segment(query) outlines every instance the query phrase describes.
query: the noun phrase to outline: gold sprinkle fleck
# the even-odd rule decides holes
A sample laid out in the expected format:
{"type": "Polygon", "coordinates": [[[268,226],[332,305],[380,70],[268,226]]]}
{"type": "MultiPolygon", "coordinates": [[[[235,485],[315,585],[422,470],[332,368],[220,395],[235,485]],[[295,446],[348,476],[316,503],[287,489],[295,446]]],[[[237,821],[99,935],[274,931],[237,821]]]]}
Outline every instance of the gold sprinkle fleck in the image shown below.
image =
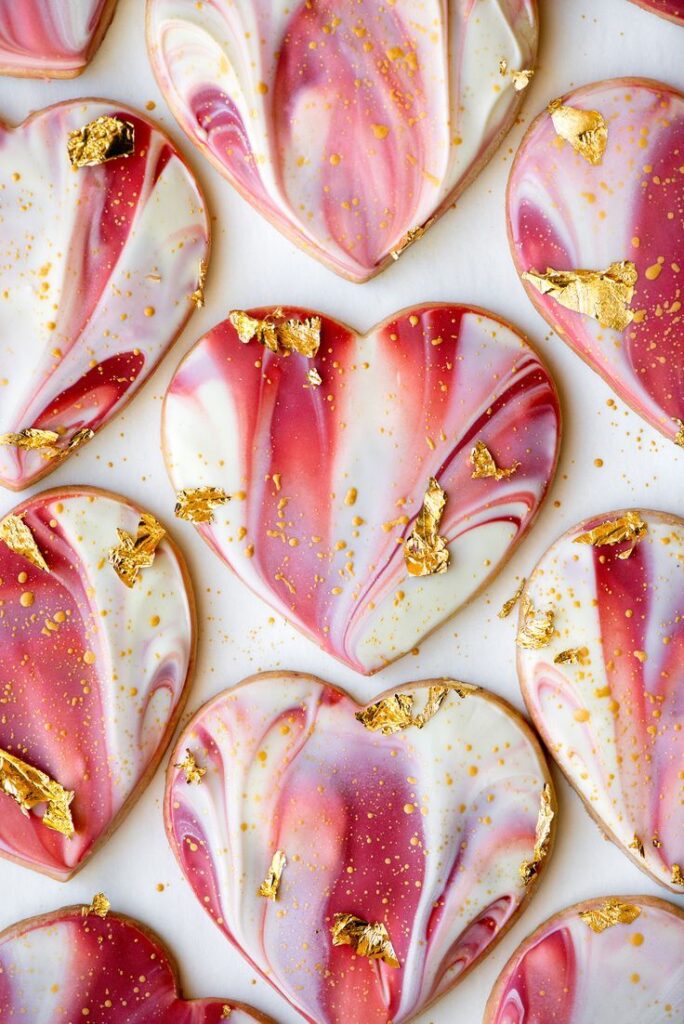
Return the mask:
{"type": "Polygon", "coordinates": [[[506,601],[498,613],[498,617],[501,619],[507,618],[511,613],[517,604],[521,597],[526,583],[526,578],[523,578],[518,588],[512,597],[506,601]]]}
{"type": "Polygon", "coordinates": [[[447,499],[444,491],[435,478],[431,477],[425,494],[422,508],[418,515],[412,533],[404,543],[404,556],[409,575],[419,577],[446,572],[449,564],[449,554],[446,539],[440,536],[438,531],[447,499]]]}
{"type": "Polygon", "coordinates": [[[492,478],[498,481],[512,476],[521,465],[517,461],[509,468],[504,469],[498,467],[492,454],[484,442],[479,440],[470,452],[469,461],[474,468],[472,474],[472,479],[479,479],[492,478]]]}
{"type": "Polygon", "coordinates": [[[641,915],[641,907],[621,902],[618,898],[610,898],[599,907],[580,912],[579,916],[589,927],[594,932],[599,934],[610,928],[619,924],[631,924],[641,915]]]}
{"type": "Polygon", "coordinates": [[[629,845],[629,848],[635,850],[642,859],[645,855],[644,845],[639,836],[635,833],[632,841],[629,845]]]}
{"type": "Polygon", "coordinates": [[[209,486],[181,489],[177,494],[174,515],[181,520],[197,523],[213,523],[215,507],[225,504],[230,500],[230,496],[221,488],[209,486]]]}
{"type": "Polygon", "coordinates": [[[111,903],[105,894],[101,892],[94,895],[91,905],[82,906],[82,917],[93,915],[105,919],[111,907],[111,903]]]}
{"type": "Polygon", "coordinates": [[[65,790],[58,782],[50,778],[47,774],[0,748],[0,791],[13,798],[18,804],[25,816],[29,817],[29,812],[41,803],[47,803],[47,808],[41,819],[43,825],[71,839],[75,832],[70,809],[70,805],[74,797],[74,792],[65,790]]]}
{"type": "Polygon", "coordinates": [[[535,845],[531,861],[522,861],[519,871],[522,882],[526,887],[536,877],[539,872],[541,865],[549,850],[552,824],[555,814],[552,804],[551,788],[547,782],[542,789],[540,806],[535,833],[535,845]]]}
{"type": "Polygon", "coordinates": [[[352,914],[336,913],[334,917],[334,923],[331,930],[333,946],[350,945],[358,955],[371,959],[379,959],[394,968],[399,968],[400,964],[398,960],[385,925],[381,922],[375,923],[370,923],[352,914]]]}
{"type": "Polygon", "coordinates": [[[294,352],[311,359],[317,355],[321,341],[321,317],[313,317],[302,320],[294,318],[286,318],[282,309],[278,307],[273,312],[263,319],[254,318],[244,311],[235,310],[230,313],[229,319],[242,343],[246,344],[255,339],[275,354],[287,356],[294,352]]]}
{"type": "Polygon", "coordinates": [[[566,141],[586,160],[593,165],[601,164],[606,148],[608,139],[608,126],[600,112],[595,110],[583,110],[564,105],[560,100],[554,100],[548,107],[556,134],[566,141]]]}
{"type": "Polygon", "coordinates": [[[187,785],[194,784],[199,785],[206,773],[207,769],[198,765],[194,756],[190,749],[186,749],[186,756],[182,761],[174,765],[174,767],[184,772],[187,785]]]}
{"type": "Polygon", "coordinates": [[[208,263],[205,259],[201,259],[199,265],[198,272],[197,287],[190,297],[191,300],[198,309],[204,308],[205,303],[205,295],[204,291],[208,267],[208,263]]]}
{"type": "Polygon", "coordinates": [[[303,386],[306,388],[316,388],[322,385],[323,381],[317,368],[313,367],[308,370],[306,376],[306,382],[303,386]]]}
{"type": "Polygon", "coordinates": [[[523,649],[534,650],[545,648],[551,643],[554,633],[555,610],[550,609],[545,612],[536,612],[532,601],[528,596],[524,597],[521,610],[522,624],[516,638],[516,645],[523,649]]]}
{"type": "Polygon", "coordinates": [[[679,864],[673,864],[671,871],[671,884],[678,886],[684,886],[684,872],[679,864]]]}
{"type": "Polygon", "coordinates": [[[568,648],[556,655],[554,659],[554,664],[560,665],[565,664],[584,664],[590,652],[587,647],[568,648]]]}
{"type": "Polygon", "coordinates": [[[135,150],[135,129],[133,124],[110,116],[101,116],[81,128],[70,131],[67,144],[68,153],[73,168],[79,168],[99,165],[112,160],[132,155],[135,150]]]}
{"type": "Polygon", "coordinates": [[[535,269],[522,273],[522,279],[529,282],[543,295],[548,295],[566,309],[594,318],[603,328],[623,331],[634,321],[635,313],[630,307],[638,274],[633,262],[625,260],[611,264],[606,271],[582,270],[556,270],[548,267],[544,274],[535,269]]]}
{"type": "Polygon", "coordinates": [[[149,513],[142,513],[138,525],[136,536],[131,536],[127,531],[117,528],[119,543],[108,551],[108,560],[124,584],[129,588],[133,587],[143,569],[150,567],[153,563],[157,548],[166,534],[165,528],[149,513]]]}
{"type": "Polygon", "coordinates": [[[46,562],[38,547],[31,531],[20,516],[9,514],[0,523],[0,538],[11,551],[25,558],[38,568],[46,572],[50,571],[46,562]]]}
{"type": "Polygon", "coordinates": [[[575,538],[574,543],[591,545],[596,547],[611,546],[624,543],[629,543],[631,547],[617,555],[621,560],[629,559],[637,544],[646,536],[649,527],[638,511],[629,511],[621,519],[607,521],[575,538]]]}
{"type": "Polygon", "coordinates": [[[277,850],[273,856],[271,863],[265,878],[261,884],[257,892],[258,896],[274,901],[276,900],[278,893],[282,874],[287,862],[285,853],[281,850],[277,850]]]}

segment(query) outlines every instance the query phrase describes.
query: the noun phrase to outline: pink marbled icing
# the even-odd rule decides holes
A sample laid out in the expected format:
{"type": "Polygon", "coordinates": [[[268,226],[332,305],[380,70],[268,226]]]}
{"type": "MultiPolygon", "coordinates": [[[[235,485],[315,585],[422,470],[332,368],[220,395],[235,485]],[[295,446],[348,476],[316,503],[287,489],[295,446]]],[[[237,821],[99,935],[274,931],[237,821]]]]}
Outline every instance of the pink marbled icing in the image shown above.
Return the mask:
{"type": "Polygon", "coordinates": [[[684,1024],[684,967],[681,959],[684,946],[684,915],[680,909],[664,901],[643,897],[619,896],[619,901],[641,910],[638,917],[632,924],[618,924],[596,935],[579,915],[603,907],[606,899],[595,899],[569,908],[547,921],[519,946],[503,970],[486,1008],[484,1024],[604,1024],[612,1019],[622,1024],[684,1024]]]}
{"type": "MultiPolygon", "coordinates": [[[[386,736],[366,729],[355,717],[359,705],[341,691],[310,676],[269,673],[248,680],[205,705],[182,734],[168,771],[165,811],[169,839],[181,867],[202,906],[249,962],[311,1023],[341,1024],[357,1018],[362,1006],[364,1024],[404,1024],[458,982],[512,923],[537,883],[522,885],[519,865],[532,857],[541,794],[548,777],[541,750],[525,724],[506,704],[482,690],[462,697],[452,690],[426,727],[386,736]],[[401,966],[396,968],[357,956],[349,946],[332,947],[330,931],[335,913],[353,913],[368,921],[384,923],[401,966]],[[275,902],[256,895],[277,848],[288,858],[275,902]],[[188,749],[206,772],[199,785],[187,783],[184,772],[175,767],[188,749]]],[[[415,696],[417,710],[424,704],[429,683],[414,683],[400,689],[415,696]]]]}
{"type": "Polygon", "coordinates": [[[76,906],[24,921],[0,934],[0,1018],[4,1024],[73,1024],[86,1020],[99,1024],[216,1024],[227,1019],[233,1024],[269,1024],[267,1018],[246,1006],[221,998],[188,1000],[181,999],[175,966],[165,946],[155,934],[137,921],[110,912],[105,920],[93,915],[83,916],[81,906],[76,906]]]}
{"type": "Polygon", "coordinates": [[[605,270],[614,261],[631,260],[639,273],[632,307],[641,317],[621,333],[601,327],[593,318],[564,309],[552,297],[542,295],[530,284],[525,284],[529,297],[558,334],[615,389],[619,396],[662,433],[673,440],[680,428],[675,420],[684,420],[684,316],[681,309],[684,289],[684,96],[671,87],[637,79],[621,79],[588,85],[564,97],[563,102],[572,107],[598,110],[608,123],[608,144],[602,163],[595,167],[557,137],[548,111],[533,123],[522,143],[511,172],[508,196],[509,231],[514,261],[519,272],[574,269],[605,270]]]}
{"type": "MultiPolygon", "coordinates": [[[[68,101],[38,112],[14,130],[0,126],[0,384],[0,434],[34,427],[60,431],[62,448],[82,427],[98,431],[138,390],[184,326],[194,306],[190,299],[197,286],[200,261],[208,256],[209,227],[202,197],[194,178],[167,136],[136,112],[107,100],[68,101]],[[72,169],[67,152],[68,133],[103,115],[117,115],[135,126],[135,154],[94,167],[72,169]]],[[[0,484],[19,491],[58,466],[60,459],[46,460],[45,453],[0,446],[0,484]]]]}
{"type": "Polygon", "coordinates": [[[112,16],[117,0],[0,0],[0,74],[21,75],[32,77],[71,77],[81,73],[92,55],[93,45],[104,30],[103,21],[108,22],[112,16]]]}
{"type": "Polygon", "coordinates": [[[157,80],[182,127],[210,160],[253,205],[298,244],[344,276],[361,282],[383,269],[407,232],[422,226],[445,210],[492,154],[519,109],[523,97],[498,70],[503,58],[513,70],[534,66],[538,30],[536,0],[396,0],[392,5],[373,0],[296,0],[291,5],[227,0],[148,0],[148,44],[157,80]]]}
{"type": "Polygon", "coordinates": [[[631,1],[646,10],[654,13],[677,24],[684,25],[684,0],[633,0],[631,1]]]}
{"type": "MultiPolygon", "coordinates": [[[[321,347],[315,360],[274,355],[255,343],[241,344],[229,320],[217,326],[198,343],[179,367],[166,395],[163,438],[170,475],[176,489],[213,484],[236,496],[229,504],[216,509],[214,523],[198,527],[207,543],[248,585],[324,649],[361,672],[373,672],[404,653],[470,599],[500,567],[533,521],[555,471],[560,436],[560,413],[553,383],[539,358],[510,326],[479,309],[439,304],[406,310],[362,336],[329,317],[322,318],[321,347]],[[418,578],[408,576],[401,542],[412,531],[431,475],[437,478],[449,497],[439,532],[450,542],[451,566],[444,575],[418,578]],[[483,440],[504,468],[520,462],[519,470],[507,480],[473,479],[469,456],[476,441],[483,440]],[[320,370],[323,386],[305,390],[307,368],[314,365],[320,370]],[[354,504],[347,502],[350,489],[356,489],[354,504]]],[[[309,316],[311,311],[287,310],[288,315],[309,316]]]]}
{"type": "Polygon", "coordinates": [[[0,693],[0,747],[48,774],[76,796],[71,807],[76,835],[69,839],[41,823],[43,804],[26,816],[10,796],[0,793],[0,855],[63,880],[79,869],[113,827],[161,758],[185,700],[187,679],[193,655],[193,616],[184,567],[168,539],[160,544],[152,566],[142,571],[139,582],[129,590],[107,562],[107,550],[117,543],[117,527],[135,536],[141,511],[136,506],[101,492],[73,488],[43,493],[17,507],[50,568],[46,573],[0,542],[0,643],[2,667],[0,693]]]}

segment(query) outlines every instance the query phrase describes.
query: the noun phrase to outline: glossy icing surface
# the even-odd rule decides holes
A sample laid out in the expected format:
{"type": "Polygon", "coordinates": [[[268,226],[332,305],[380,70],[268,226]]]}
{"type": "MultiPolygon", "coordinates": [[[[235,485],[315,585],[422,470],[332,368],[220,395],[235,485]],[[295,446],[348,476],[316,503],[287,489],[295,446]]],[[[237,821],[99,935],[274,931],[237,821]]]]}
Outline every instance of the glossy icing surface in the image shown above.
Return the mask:
{"type": "Polygon", "coordinates": [[[645,9],[673,21],[678,24],[684,24],[684,0],[631,0],[635,3],[645,9]]]}
{"type": "Polygon", "coordinates": [[[634,897],[617,897],[641,912],[631,924],[618,923],[597,935],[579,915],[600,908],[606,901],[597,899],[569,908],[549,920],[519,946],[502,973],[486,1009],[484,1024],[596,1024],[614,1019],[622,1024],[682,1024],[684,1020],[684,969],[681,952],[684,947],[684,918],[679,910],[665,901],[634,897]]]}
{"type": "Polygon", "coordinates": [[[529,580],[525,591],[539,611],[554,609],[556,632],[550,646],[539,650],[518,650],[518,672],[525,702],[547,746],[592,813],[637,864],[659,882],[682,894],[684,886],[672,884],[674,865],[684,869],[684,708],[681,697],[684,666],[684,520],[651,511],[641,513],[649,529],[629,558],[622,558],[630,544],[596,547],[574,542],[585,531],[622,514],[610,512],[574,527],[546,552],[529,580]],[[554,658],[565,649],[587,647],[583,664],[554,664],[554,658]]]}
{"type": "Polygon", "coordinates": [[[0,853],[63,880],[80,867],[160,758],[184,702],[186,682],[193,652],[193,617],[184,572],[174,548],[165,539],[158,548],[152,566],[143,570],[137,584],[129,590],[107,562],[107,550],[117,542],[117,527],[135,535],[140,514],[139,508],[101,492],[68,489],[41,494],[14,510],[21,513],[47,563],[47,573],[0,542],[0,645],[3,669],[0,696],[0,747],[43,771],[75,795],[71,808],[76,833],[70,840],[40,823],[44,805],[25,816],[12,798],[0,792],[0,853]]]}
{"type": "Polygon", "coordinates": [[[34,77],[70,76],[79,74],[87,64],[94,42],[103,30],[102,22],[110,18],[117,0],[18,0],[0,0],[0,73],[29,75],[34,77]]]}
{"type": "Polygon", "coordinates": [[[537,13],[535,0],[398,0],[390,5],[374,0],[343,1],[225,0],[148,0],[148,43],[157,80],[182,127],[218,169],[264,215],[296,242],[340,274],[361,282],[381,270],[407,234],[421,228],[448,206],[493,152],[514,119],[524,95],[498,69],[502,58],[515,70],[532,68],[537,51],[537,13]]]}
{"type": "Polygon", "coordinates": [[[69,1024],[87,1020],[101,1024],[215,1024],[228,1018],[232,1024],[267,1024],[263,1016],[223,999],[183,1000],[179,994],[175,968],[166,949],[156,935],[134,920],[109,913],[105,919],[93,915],[83,916],[81,907],[71,907],[23,922],[0,934],[0,1019],[6,1024],[29,1021],[33,1024],[69,1024]]]}
{"type": "MultiPolygon", "coordinates": [[[[15,129],[0,128],[0,265],[3,283],[0,303],[0,434],[33,427],[59,431],[63,448],[82,427],[97,431],[140,387],[181,330],[194,306],[190,299],[197,286],[199,263],[208,253],[208,224],[202,198],[192,175],[166,136],[149,122],[127,108],[104,101],[71,101],[40,111],[15,129]],[[97,166],[72,169],[67,152],[68,134],[102,115],[117,115],[135,127],[135,154],[97,166]]],[[[59,459],[47,460],[43,451],[26,451],[0,445],[0,484],[21,490],[59,464],[59,459]]]]}
{"type": "Polygon", "coordinates": [[[509,229],[514,261],[519,272],[555,270],[605,270],[611,263],[627,260],[634,264],[639,274],[631,307],[637,318],[622,332],[604,328],[591,317],[564,308],[551,296],[542,296],[531,283],[525,285],[532,301],[558,334],[613,387],[622,399],[665,435],[674,440],[680,428],[676,420],[684,420],[684,317],[681,310],[684,287],[684,176],[681,157],[684,150],[684,96],[670,87],[633,78],[594,83],[568,95],[562,102],[574,108],[600,111],[608,126],[607,147],[601,163],[595,167],[556,135],[549,112],[537,118],[523,141],[511,171],[508,198],[509,229]]]}
{"type": "MultiPolygon", "coordinates": [[[[483,691],[462,696],[451,690],[436,715],[424,726],[389,735],[369,731],[354,716],[360,707],[342,692],[312,677],[272,673],[252,678],[204,706],[182,734],[169,768],[165,808],[170,842],[195,895],[227,937],[307,1020],[321,1024],[343,1024],[363,1008],[363,1024],[403,1024],[457,982],[509,925],[536,884],[522,884],[519,866],[532,857],[541,795],[547,776],[540,749],[520,717],[483,691]],[[387,928],[400,968],[357,955],[349,945],[332,947],[330,930],[336,913],[350,913],[387,928]],[[287,858],[276,901],[262,898],[256,893],[278,848],[287,858]],[[207,772],[199,784],[188,784],[184,772],[174,767],[188,749],[207,772]]],[[[422,708],[429,688],[426,682],[404,686],[422,708]]]]}
{"type": "MultiPolygon", "coordinates": [[[[211,547],[256,592],[326,650],[361,672],[373,672],[407,651],[472,597],[502,564],[534,518],[555,470],[560,430],[558,401],[552,382],[538,357],[511,327],[481,311],[455,306],[428,306],[407,310],[362,336],[330,318],[322,317],[321,346],[317,358],[274,355],[255,342],[243,345],[228,320],[204,336],[179,367],[166,396],[163,435],[168,467],[175,489],[216,485],[235,497],[214,512],[214,522],[198,528],[211,547]],[[408,577],[402,542],[411,534],[431,476],[436,477],[448,496],[439,532],[448,540],[451,564],[444,575],[408,577]],[[472,479],[471,450],[479,439],[487,444],[501,466],[521,465],[509,479],[472,479]],[[315,364],[324,382],[317,388],[305,388],[307,370],[315,364]]],[[[310,316],[310,311],[293,310],[287,315],[310,316]]]]}

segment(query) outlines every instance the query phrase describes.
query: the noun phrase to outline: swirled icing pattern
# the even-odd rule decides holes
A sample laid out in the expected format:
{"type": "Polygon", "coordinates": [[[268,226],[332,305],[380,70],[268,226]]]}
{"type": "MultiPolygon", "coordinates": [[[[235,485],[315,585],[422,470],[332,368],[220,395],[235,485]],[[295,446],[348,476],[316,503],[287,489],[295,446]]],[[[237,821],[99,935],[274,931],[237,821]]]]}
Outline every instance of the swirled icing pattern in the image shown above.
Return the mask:
{"type": "Polygon", "coordinates": [[[165,539],[158,548],[152,566],[141,571],[140,581],[129,590],[107,562],[107,550],[116,543],[118,527],[135,536],[141,510],[123,500],[95,491],[68,489],[41,494],[18,507],[50,569],[46,573],[0,542],[0,645],[3,668],[0,695],[0,747],[46,773],[75,795],[71,808],[76,832],[71,840],[41,824],[41,807],[26,816],[10,797],[0,793],[0,854],[65,881],[77,869],[111,829],[160,759],[182,707],[192,651],[193,618],[183,569],[173,547],[165,539]]]}
{"type": "Polygon", "coordinates": [[[62,1024],[86,1020],[109,1024],[216,1024],[229,1018],[231,1024],[268,1024],[267,1018],[247,1007],[221,999],[183,1000],[179,994],[177,976],[168,952],[158,937],[140,923],[110,912],[105,920],[93,915],[83,916],[81,907],[70,907],[22,922],[0,934],[0,1018],[4,1024],[27,1021],[33,1024],[62,1024]]]}
{"type": "Polygon", "coordinates": [[[118,0],[22,0],[0,0],[0,74],[34,77],[73,77],[79,75],[89,62],[108,27],[118,0]]]}
{"type": "MultiPolygon", "coordinates": [[[[553,384],[537,356],[510,326],[481,311],[459,306],[424,306],[405,311],[364,335],[323,316],[319,355],[315,360],[275,355],[254,343],[243,346],[229,320],[205,335],[181,365],[167,392],[163,434],[170,474],[177,489],[215,484],[235,497],[215,512],[214,523],[198,527],[212,548],[255,591],[326,650],[361,672],[373,672],[407,651],[476,593],[507,557],[536,514],[555,470],[559,438],[559,409],[553,384]],[[448,498],[439,533],[447,538],[452,565],[446,573],[425,578],[408,577],[401,540],[411,534],[431,475],[437,478],[448,498]],[[485,441],[501,466],[521,465],[508,479],[473,479],[469,456],[477,440],[485,441]],[[307,368],[317,366],[324,384],[305,390],[307,368]]],[[[290,310],[294,316],[311,316],[310,311],[290,310]]]]}
{"type": "Polygon", "coordinates": [[[150,0],[148,7],[148,43],[157,80],[181,126],[223,175],[282,232],[338,273],[361,282],[381,270],[408,233],[424,226],[447,208],[488,159],[513,121],[523,96],[498,69],[503,58],[511,69],[531,68],[536,55],[537,15],[534,0],[396,0],[392,5],[374,0],[296,0],[292,2],[209,0],[150,0]]]}
{"type": "MultiPolygon", "coordinates": [[[[317,1024],[343,1024],[363,1009],[364,1024],[403,1024],[455,984],[509,926],[534,886],[521,883],[520,864],[532,858],[541,793],[548,777],[541,752],[526,725],[508,706],[482,691],[461,697],[452,689],[435,717],[424,726],[387,736],[368,730],[354,717],[359,707],[343,692],[309,676],[269,673],[249,680],[205,705],[181,736],[172,765],[189,749],[207,772],[199,785],[187,784],[184,772],[170,766],[165,806],[169,841],[198,899],[231,942],[306,1019],[317,1024]],[[332,947],[330,930],[336,913],[350,913],[372,923],[384,922],[401,967],[356,956],[351,946],[332,947]],[[275,902],[256,895],[277,848],[287,859],[275,902]]],[[[429,684],[417,683],[404,688],[424,705],[429,684]]]]}
{"type": "Polygon", "coordinates": [[[638,918],[630,924],[618,924],[596,934],[579,915],[600,909],[606,900],[596,899],[567,909],[549,920],[520,945],[502,972],[485,1012],[484,1024],[595,1024],[613,1019],[623,1024],[680,1024],[684,1021],[684,970],[681,953],[684,946],[684,917],[679,909],[664,901],[638,897],[617,897],[621,901],[641,910],[638,918]]]}
{"type": "MultiPolygon", "coordinates": [[[[197,287],[199,261],[207,256],[208,234],[207,215],[194,178],[166,136],[137,113],[106,101],[71,101],[40,111],[15,129],[0,128],[0,264],[3,285],[0,295],[0,434],[32,427],[60,431],[62,449],[83,427],[97,431],[141,386],[183,327],[193,307],[190,297],[197,287]],[[67,152],[68,133],[103,115],[117,115],[135,126],[135,154],[97,166],[72,169],[67,152]]],[[[0,446],[0,483],[13,489],[25,488],[60,463],[46,458],[45,452],[0,446]]]]}
{"type": "Polygon", "coordinates": [[[640,867],[662,884],[682,893],[684,884],[672,884],[676,864],[684,871],[684,711],[682,700],[684,661],[684,520],[656,512],[642,513],[649,530],[627,559],[630,543],[598,547],[575,543],[576,538],[599,524],[621,517],[618,511],[584,522],[564,535],[544,555],[527,584],[526,592],[537,610],[555,609],[556,636],[544,650],[518,650],[518,672],[526,705],[553,756],[599,822],[640,867]],[[580,664],[554,664],[556,655],[571,648],[587,648],[580,664]]]}
{"type": "Polygon", "coordinates": [[[684,175],[681,156],[684,149],[684,97],[673,89],[633,78],[594,83],[566,96],[562,102],[574,108],[600,111],[608,126],[607,147],[601,163],[596,167],[557,136],[548,111],[533,123],[518,152],[510,176],[508,200],[509,229],[514,259],[519,272],[555,270],[606,270],[613,262],[632,261],[639,275],[631,307],[637,318],[624,332],[603,328],[593,318],[564,308],[551,296],[542,296],[532,284],[525,284],[531,300],[559,335],[614,388],[621,398],[666,436],[674,440],[680,428],[676,420],[684,420],[684,340],[682,302],[684,291],[684,175]]]}
{"type": "Polygon", "coordinates": [[[632,2],[645,9],[672,21],[678,24],[684,24],[684,0],[632,0],[632,2]]]}

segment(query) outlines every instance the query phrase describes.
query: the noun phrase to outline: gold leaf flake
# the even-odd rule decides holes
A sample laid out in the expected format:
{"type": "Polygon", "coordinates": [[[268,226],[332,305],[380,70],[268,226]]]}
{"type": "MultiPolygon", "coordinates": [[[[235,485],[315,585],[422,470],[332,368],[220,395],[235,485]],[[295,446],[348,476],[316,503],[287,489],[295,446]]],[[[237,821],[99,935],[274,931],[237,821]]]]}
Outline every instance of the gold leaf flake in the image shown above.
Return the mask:
{"type": "Polygon", "coordinates": [[[73,168],[79,168],[99,165],[112,160],[132,155],[135,150],[135,129],[133,124],[110,116],[101,116],[79,129],[72,130],[69,134],[67,145],[69,157],[73,168]]]}
{"type": "Polygon", "coordinates": [[[166,534],[165,530],[151,514],[143,512],[139,521],[136,536],[132,537],[127,531],[117,528],[119,543],[108,551],[108,560],[126,587],[132,588],[137,580],[142,569],[150,567],[153,563],[157,547],[166,534]]]}
{"type": "Polygon", "coordinates": [[[90,428],[80,428],[72,437],[65,448],[61,448],[56,445],[46,452],[46,457],[50,459],[64,459],[67,455],[71,454],[85,443],[94,437],[94,431],[90,428]]]}
{"type": "Polygon", "coordinates": [[[205,297],[204,290],[208,267],[207,261],[201,258],[199,265],[198,272],[197,287],[190,297],[191,300],[198,309],[203,308],[205,304],[205,297]]]}
{"type": "Polygon", "coordinates": [[[618,898],[610,898],[599,907],[580,912],[579,916],[589,927],[594,932],[599,934],[610,928],[619,924],[631,924],[641,915],[641,907],[621,902],[618,898]]]}
{"type": "Polygon", "coordinates": [[[187,784],[200,784],[203,777],[206,773],[207,769],[198,765],[192,752],[186,748],[186,757],[181,761],[173,766],[183,771],[185,775],[187,784]]]}
{"type": "Polygon", "coordinates": [[[560,100],[554,100],[548,107],[556,134],[566,141],[585,159],[592,165],[601,165],[607,144],[608,136],[608,127],[604,118],[598,110],[583,110],[564,105],[560,100]]]}
{"type": "Polygon", "coordinates": [[[516,638],[516,644],[523,649],[534,650],[545,648],[551,643],[554,632],[555,611],[551,608],[545,612],[537,612],[530,598],[526,596],[523,600],[521,612],[523,622],[516,638]]]}
{"type": "Polygon", "coordinates": [[[589,656],[589,651],[587,647],[578,647],[564,650],[555,656],[554,660],[554,664],[560,665],[565,664],[584,664],[585,659],[589,656]]]}
{"type": "Polygon", "coordinates": [[[421,577],[446,572],[449,564],[449,553],[445,538],[439,536],[438,530],[447,500],[445,493],[435,478],[431,477],[424,498],[423,506],[416,519],[415,525],[411,534],[404,544],[404,556],[409,575],[421,577]]]}
{"type": "Polygon", "coordinates": [[[436,715],[440,708],[448,693],[448,687],[443,685],[434,685],[429,688],[427,700],[423,711],[414,717],[413,723],[417,728],[421,729],[436,715]]]}
{"type": "Polygon", "coordinates": [[[408,230],[402,237],[395,248],[389,251],[391,258],[396,262],[405,251],[416,241],[424,235],[429,223],[424,227],[416,227],[408,230]]]}
{"type": "Polygon", "coordinates": [[[398,693],[371,705],[355,714],[355,718],[365,726],[369,731],[380,732],[384,735],[390,735],[408,728],[413,722],[413,695],[398,693]]]}
{"type": "Polygon", "coordinates": [[[520,466],[520,462],[516,462],[509,468],[503,469],[498,467],[493,456],[483,441],[478,441],[470,452],[469,461],[473,468],[472,479],[479,479],[492,478],[498,481],[512,476],[520,466]]]}
{"type": "Polygon", "coordinates": [[[551,836],[552,823],[555,815],[552,804],[550,785],[546,783],[542,790],[540,807],[535,832],[535,845],[531,861],[523,861],[519,870],[521,879],[524,885],[528,885],[538,873],[541,865],[548,852],[551,836]]]}
{"type": "Polygon", "coordinates": [[[648,531],[648,526],[638,511],[629,511],[621,519],[607,521],[575,538],[574,543],[587,544],[598,547],[629,543],[630,547],[625,551],[620,553],[618,557],[623,560],[628,559],[636,546],[646,535],[648,531]]]}
{"type": "Polygon", "coordinates": [[[684,447],[684,421],[677,419],[676,417],[674,421],[678,428],[678,431],[674,439],[675,444],[681,447],[684,447]]]}
{"type": "Polygon", "coordinates": [[[25,558],[38,568],[49,573],[49,569],[42,554],[39,549],[31,531],[20,516],[10,514],[0,521],[0,538],[11,551],[25,558]]]}
{"type": "Polygon", "coordinates": [[[222,1005],[221,1020],[227,1020],[231,1016],[232,1010],[228,1004],[222,1005]]]}
{"type": "Polygon", "coordinates": [[[634,849],[639,855],[642,859],[645,855],[644,845],[639,836],[635,833],[634,837],[632,841],[629,845],[629,849],[634,849]]]}
{"type": "Polygon", "coordinates": [[[671,884],[678,886],[684,886],[684,872],[679,864],[673,864],[671,870],[671,884]]]}
{"type": "Polygon", "coordinates": [[[179,519],[196,523],[211,523],[214,518],[214,507],[230,502],[230,496],[221,488],[209,486],[182,489],[177,494],[174,514],[179,519]]]}
{"type": "Polygon", "coordinates": [[[0,435],[0,445],[11,446],[26,450],[36,450],[54,447],[60,436],[56,431],[36,428],[25,428],[16,433],[7,433],[0,435]]]}
{"type": "Polygon", "coordinates": [[[513,596],[504,603],[498,614],[499,619],[504,619],[508,617],[516,606],[522,595],[526,582],[526,578],[523,578],[521,583],[513,596]]]}
{"type": "Polygon", "coordinates": [[[395,969],[401,967],[384,923],[370,923],[352,914],[336,913],[334,917],[334,923],[331,930],[333,946],[350,945],[358,955],[371,959],[379,959],[395,969]]]}
{"type": "Polygon", "coordinates": [[[662,848],[662,842],[659,838],[657,834],[652,836],[652,846],[656,849],[662,848]]]}
{"type": "Polygon", "coordinates": [[[294,352],[309,358],[315,357],[319,350],[321,339],[321,317],[313,317],[302,320],[294,318],[285,318],[283,311],[279,307],[262,320],[252,317],[243,311],[235,310],[230,313],[229,319],[237,333],[240,341],[246,344],[255,339],[275,354],[287,356],[294,352]]]}
{"type": "Polygon", "coordinates": [[[82,917],[93,915],[105,919],[111,907],[111,903],[105,894],[101,892],[95,895],[90,905],[82,907],[82,917]]]}
{"type": "Polygon", "coordinates": [[[257,891],[257,895],[270,900],[275,901],[277,897],[283,871],[286,865],[286,858],[285,853],[281,850],[277,850],[273,856],[270,867],[264,880],[257,891]]]}
{"type": "Polygon", "coordinates": [[[74,793],[65,789],[45,773],[0,748],[0,791],[13,798],[27,817],[32,809],[42,803],[47,803],[47,808],[41,819],[43,825],[62,834],[69,839],[74,835],[74,827],[70,809],[70,805],[74,797],[74,793]]]}
{"type": "Polygon", "coordinates": [[[544,274],[535,269],[522,273],[522,279],[529,282],[543,295],[548,295],[565,308],[593,318],[604,328],[623,332],[634,320],[635,312],[630,308],[638,275],[635,265],[630,261],[625,260],[611,264],[606,271],[582,270],[556,270],[548,267],[544,274]]]}
{"type": "Polygon", "coordinates": [[[520,92],[527,88],[531,81],[535,73],[534,69],[508,70],[508,64],[507,60],[503,59],[499,63],[499,72],[502,77],[510,76],[515,91],[520,92]]]}
{"type": "Polygon", "coordinates": [[[315,367],[308,370],[306,376],[306,382],[303,386],[306,388],[316,388],[322,385],[323,381],[318,370],[315,367]]]}

